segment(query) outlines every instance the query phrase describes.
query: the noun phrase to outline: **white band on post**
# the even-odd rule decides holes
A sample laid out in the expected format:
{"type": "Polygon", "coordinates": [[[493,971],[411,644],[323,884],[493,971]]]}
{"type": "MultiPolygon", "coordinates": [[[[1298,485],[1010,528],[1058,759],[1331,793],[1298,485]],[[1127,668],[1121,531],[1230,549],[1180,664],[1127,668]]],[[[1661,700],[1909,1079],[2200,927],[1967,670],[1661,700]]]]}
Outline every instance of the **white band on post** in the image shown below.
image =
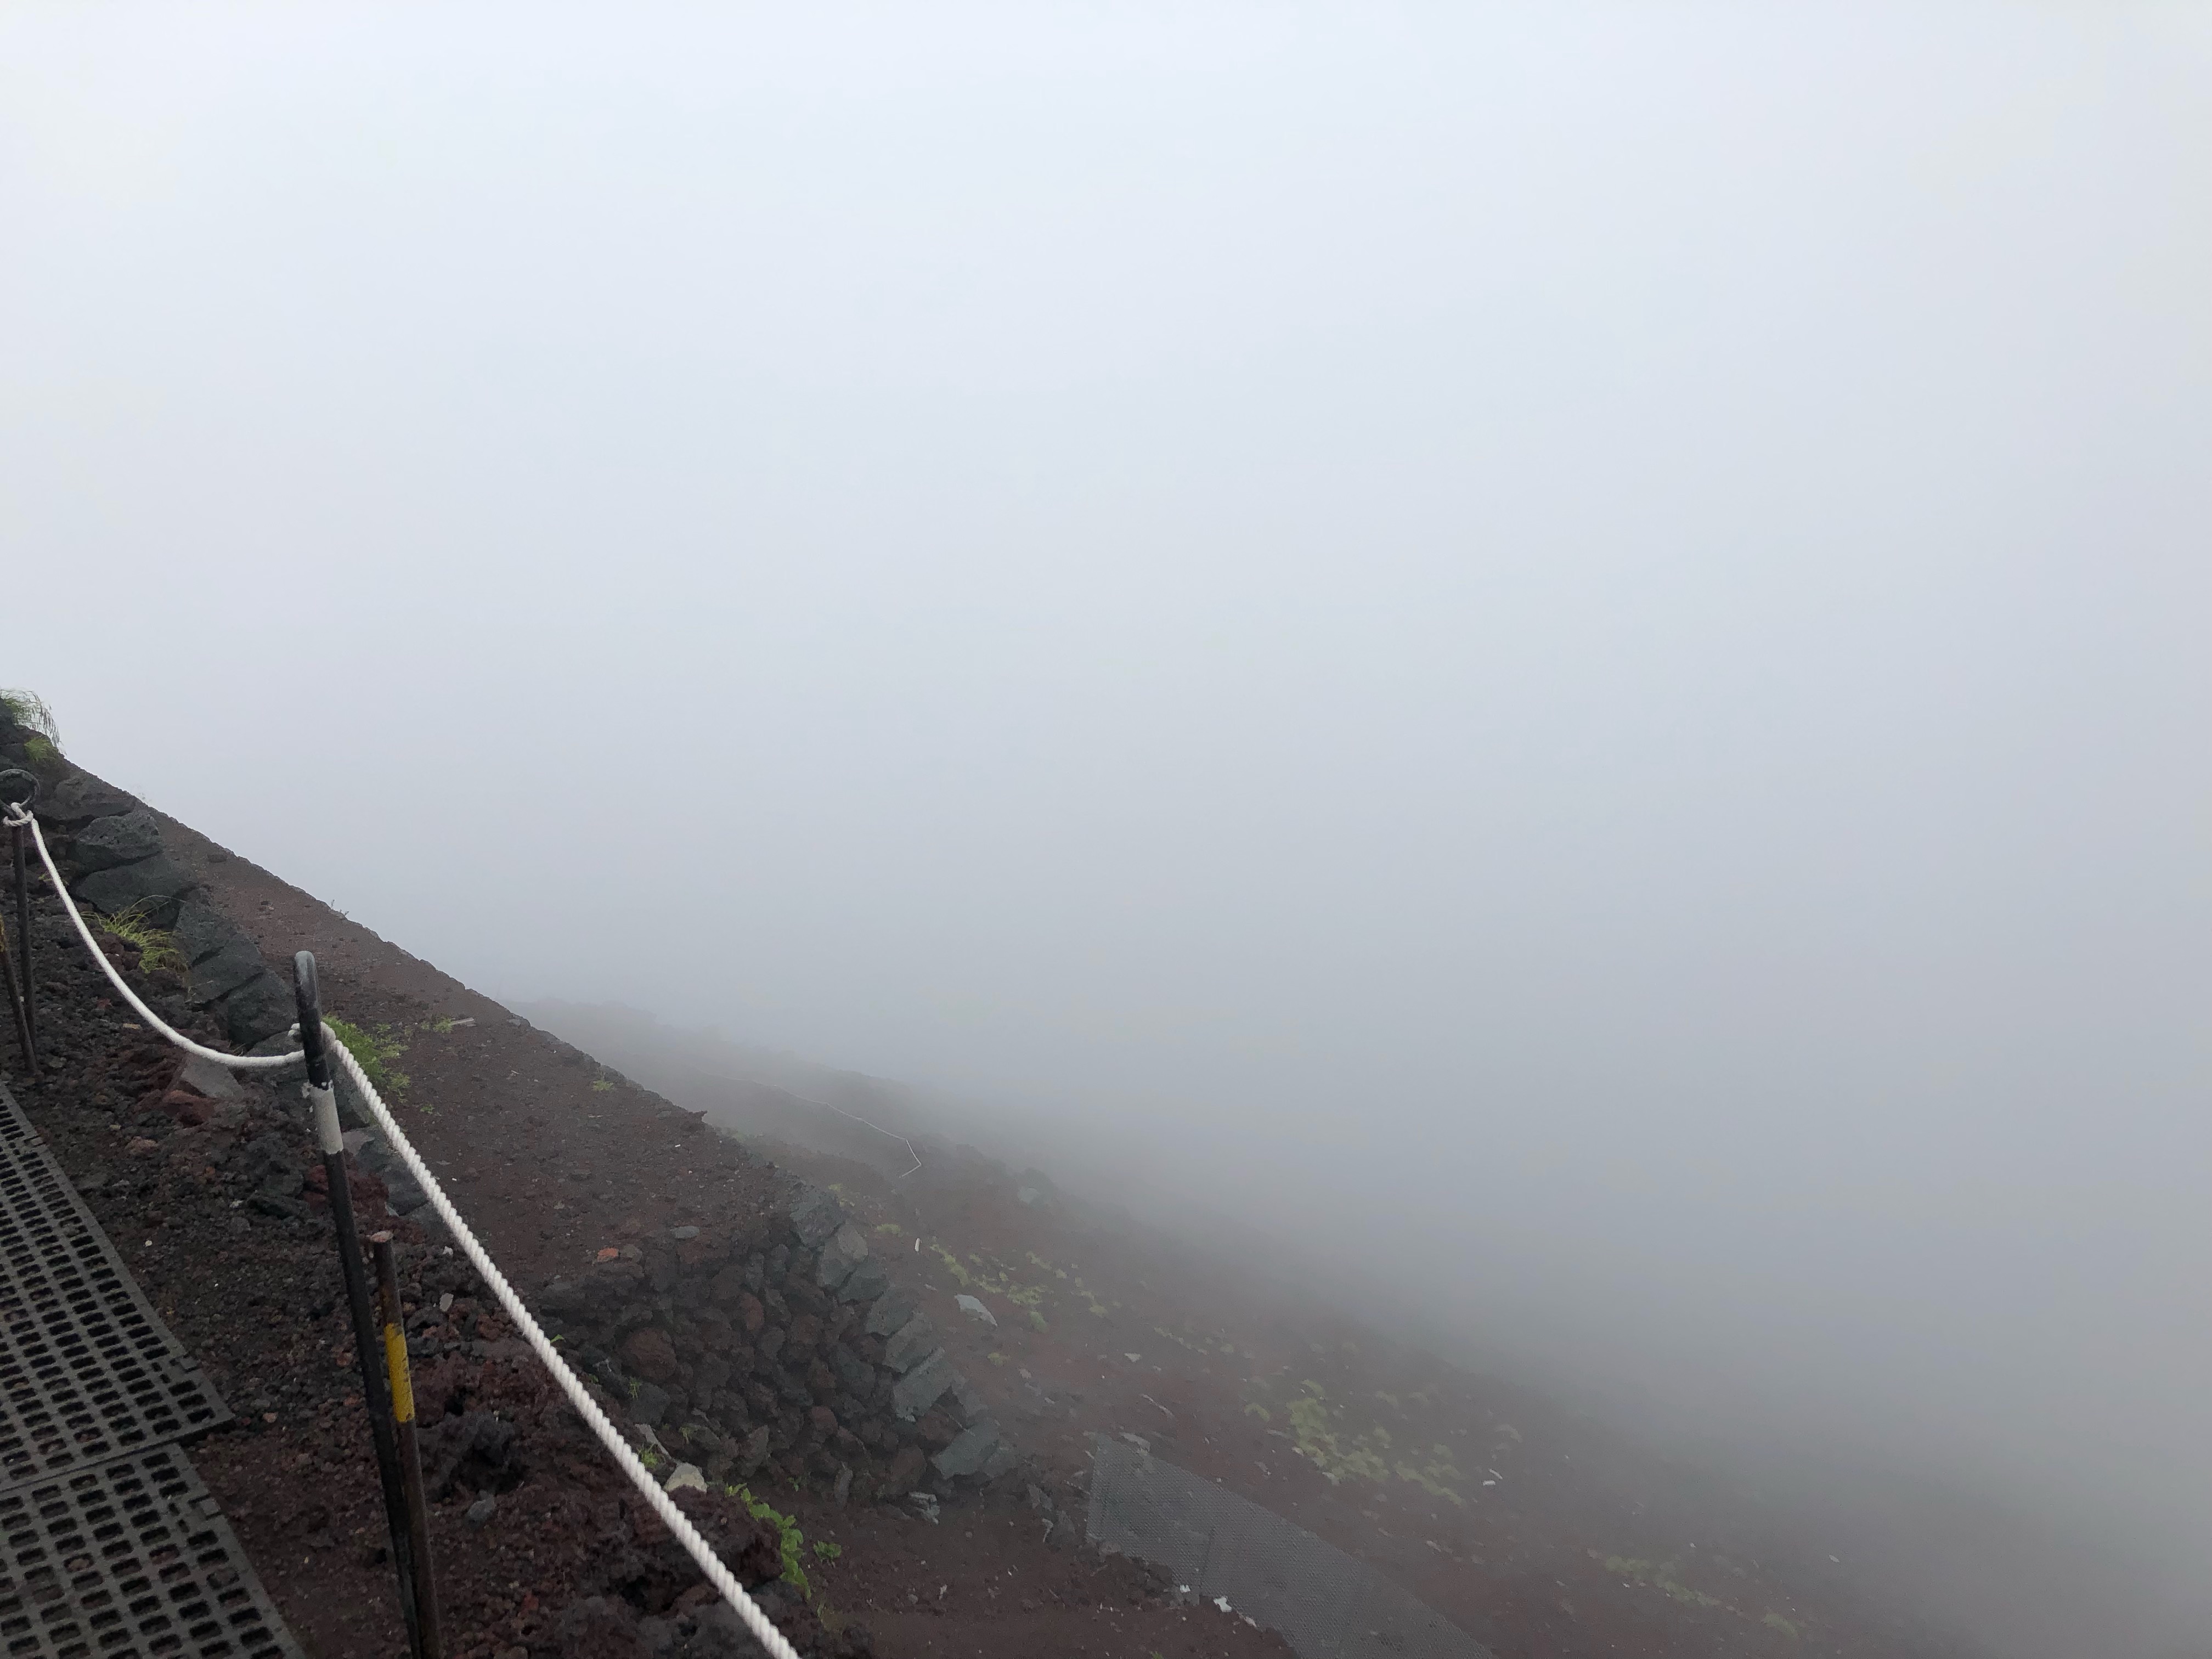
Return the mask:
{"type": "Polygon", "coordinates": [[[310,1103],[319,1148],[325,1156],[343,1152],[343,1138],[333,1089],[328,1085],[319,1088],[303,1083],[302,1089],[310,1103]]]}

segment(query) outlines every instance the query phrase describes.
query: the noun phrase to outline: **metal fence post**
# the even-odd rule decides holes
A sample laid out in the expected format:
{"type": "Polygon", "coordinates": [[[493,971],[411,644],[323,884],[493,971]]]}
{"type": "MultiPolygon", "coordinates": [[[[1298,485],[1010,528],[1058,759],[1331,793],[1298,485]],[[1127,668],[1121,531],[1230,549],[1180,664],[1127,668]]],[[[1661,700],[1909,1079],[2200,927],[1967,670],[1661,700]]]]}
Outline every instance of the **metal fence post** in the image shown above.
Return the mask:
{"type": "Polygon", "coordinates": [[[38,1072],[36,988],[33,975],[33,944],[26,848],[28,833],[27,811],[40,788],[35,775],[12,767],[0,773],[0,803],[11,810],[10,835],[14,882],[17,912],[17,960],[10,960],[8,976],[16,1012],[19,1039],[24,1046],[26,1062],[32,1080],[36,1081],[38,1072]]]}
{"type": "Polygon", "coordinates": [[[415,1588],[424,1659],[442,1659],[442,1644],[434,1571],[428,1535],[427,1505],[420,1460],[418,1434],[392,1235],[387,1231],[372,1234],[370,1241],[378,1283],[379,1308],[413,1559],[415,1588]]]}
{"type": "Polygon", "coordinates": [[[4,978],[4,989],[16,1038],[29,1079],[34,1082],[37,1068],[35,1049],[18,986],[12,945],[9,939],[4,922],[0,922],[0,978],[4,978]]]}
{"type": "Polygon", "coordinates": [[[346,1158],[324,1037],[313,954],[302,950],[295,954],[295,997],[307,1080],[303,1089],[309,1102],[327,1187],[380,1476],[410,1649],[415,1659],[431,1659],[423,1648],[415,1586],[414,1565],[397,1443],[386,1387],[382,1348],[374,1317],[362,1253],[351,1202],[346,1158]]]}

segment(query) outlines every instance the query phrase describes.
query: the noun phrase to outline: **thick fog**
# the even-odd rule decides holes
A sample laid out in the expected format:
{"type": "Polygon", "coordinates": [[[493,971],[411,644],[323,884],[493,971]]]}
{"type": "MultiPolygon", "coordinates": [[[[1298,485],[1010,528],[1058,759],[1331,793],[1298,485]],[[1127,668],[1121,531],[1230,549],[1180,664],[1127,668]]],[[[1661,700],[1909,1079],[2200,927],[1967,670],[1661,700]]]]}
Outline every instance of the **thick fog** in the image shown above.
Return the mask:
{"type": "Polygon", "coordinates": [[[75,757],[494,994],[607,1001],[980,1103],[1084,1174],[1375,1260],[1425,1251],[1438,1328],[1676,1436],[1852,1468],[1868,1501],[1908,1468],[2104,1569],[2081,1589],[2117,1654],[2201,1632],[2212,1516],[2211,1043],[2212,24],[2195,8],[1880,5],[99,9],[16,4],[0,15],[0,534],[8,614],[0,679],[46,695],[75,757]]]}

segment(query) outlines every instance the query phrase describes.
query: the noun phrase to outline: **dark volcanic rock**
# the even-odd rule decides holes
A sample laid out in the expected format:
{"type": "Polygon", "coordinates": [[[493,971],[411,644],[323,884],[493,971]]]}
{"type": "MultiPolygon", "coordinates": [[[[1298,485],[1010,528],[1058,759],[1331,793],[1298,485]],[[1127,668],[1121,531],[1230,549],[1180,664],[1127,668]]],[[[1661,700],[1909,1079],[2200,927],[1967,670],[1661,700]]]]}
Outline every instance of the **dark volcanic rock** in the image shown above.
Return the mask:
{"type": "Polygon", "coordinates": [[[957,1380],[957,1372],[946,1352],[940,1346],[905,1374],[893,1389],[892,1404],[895,1414],[909,1421],[927,1412],[957,1380]]]}
{"type": "Polygon", "coordinates": [[[844,1210],[835,1195],[822,1188],[804,1188],[793,1201],[790,1212],[791,1226],[800,1243],[810,1249],[817,1247],[835,1235],[846,1218],[844,1210]]]}
{"type": "Polygon", "coordinates": [[[197,878],[162,854],[129,864],[100,870],[82,878],[73,889],[77,897],[104,915],[113,915],[139,905],[146,919],[156,927],[167,927],[178,917],[180,896],[198,888],[197,878]]]}
{"type": "Polygon", "coordinates": [[[848,1220],[823,1244],[815,1277],[817,1285],[826,1290],[836,1291],[870,1256],[866,1237],[857,1225],[848,1220]]]}
{"type": "Polygon", "coordinates": [[[896,1371],[904,1373],[929,1356],[940,1345],[934,1327],[925,1316],[915,1315],[885,1345],[885,1364],[896,1371]]]}
{"type": "Polygon", "coordinates": [[[866,1400],[873,1393],[878,1374],[848,1348],[840,1346],[830,1350],[830,1363],[839,1381],[858,1399],[866,1400]]]}
{"type": "Polygon", "coordinates": [[[939,1474],[949,1479],[972,1476],[980,1474],[993,1450],[1001,1443],[997,1425],[986,1417],[962,1431],[943,1449],[930,1460],[939,1474]]]}
{"type": "Polygon", "coordinates": [[[651,1382],[640,1382],[631,1397],[630,1414],[634,1421],[647,1426],[657,1426],[664,1419],[671,1403],[671,1397],[667,1391],[651,1382]]]}
{"type": "Polygon", "coordinates": [[[837,1293],[840,1301],[848,1304],[872,1302],[882,1297],[890,1286],[890,1276],[882,1261],[872,1257],[858,1265],[839,1288],[837,1293]]]}
{"type": "Polygon", "coordinates": [[[891,1462],[885,1481],[886,1487],[894,1492],[902,1493],[913,1488],[922,1476],[927,1467],[925,1454],[916,1446],[902,1447],[891,1462]]]}
{"type": "Polygon", "coordinates": [[[131,813],[141,806],[136,799],[81,771],[65,779],[44,797],[36,808],[39,817],[51,826],[64,828],[108,817],[131,813]]]}
{"type": "Polygon", "coordinates": [[[163,852],[159,830],[151,814],[142,810],[94,820],[76,836],[71,855],[83,871],[95,872],[137,863],[163,852]]]}
{"type": "MultiPolygon", "coordinates": [[[[266,971],[230,993],[222,1002],[228,1032],[233,1041],[247,1048],[286,1031],[296,1020],[296,1006],[293,989],[266,971]]],[[[341,1099],[349,1093],[349,1085],[341,1083],[341,1099]]],[[[357,1124],[366,1122],[365,1117],[357,1120],[357,1124]]]]}
{"type": "Polygon", "coordinates": [[[268,969],[258,951],[240,939],[191,968],[189,976],[191,1001],[198,1006],[223,999],[268,969]]]}
{"type": "Polygon", "coordinates": [[[901,1329],[915,1314],[918,1304],[912,1291],[902,1287],[892,1289],[879,1297],[870,1308],[865,1328],[869,1334],[889,1338],[901,1329]]]}
{"type": "Polygon", "coordinates": [[[172,930],[179,949],[189,964],[196,964],[233,945],[253,949],[242,931],[208,904],[198,899],[188,899],[182,903],[172,930]]]}
{"type": "Polygon", "coordinates": [[[638,1376],[648,1381],[664,1384],[674,1381],[678,1373],[677,1356],[668,1334],[656,1327],[647,1326],[633,1331],[621,1344],[620,1353],[625,1364],[638,1376]]]}

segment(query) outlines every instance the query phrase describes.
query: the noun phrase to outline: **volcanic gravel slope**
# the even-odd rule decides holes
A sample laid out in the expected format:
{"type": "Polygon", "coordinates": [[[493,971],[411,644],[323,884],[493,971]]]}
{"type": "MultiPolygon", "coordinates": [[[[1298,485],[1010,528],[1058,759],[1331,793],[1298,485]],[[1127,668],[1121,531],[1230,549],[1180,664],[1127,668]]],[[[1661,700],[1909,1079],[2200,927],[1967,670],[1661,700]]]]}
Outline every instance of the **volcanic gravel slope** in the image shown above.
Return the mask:
{"type": "MultiPolygon", "coordinates": [[[[1313,1297],[1062,1200],[1023,1204],[1009,1172],[972,1151],[921,1141],[928,1167],[892,1180],[871,1130],[858,1158],[717,1133],[707,1122],[788,1125],[809,1109],[753,1085],[669,1081],[687,1112],[180,824],[161,819],[165,846],[280,968],[300,947],[317,953],[329,1010],[400,1045],[401,1120],[514,1281],[535,1300],[624,1273],[682,1274],[708,1246],[775,1234],[799,1176],[837,1190],[1024,1457],[985,1490],[947,1486],[941,1524],[896,1502],[905,1474],[873,1419],[834,1445],[786,1435],[749,1484],[803,1530],[808,1596],[779,1583],[772,1531],[712,1500],[716,1534],[806,1652],[1209,1654],[1286,1652],[1279,1639],[1182,1593],[1137,1564],[1077,1547],[1089,1433],[1141,1433],[1159,1452],[1366,1560],[1507,1656],[1734,1655],[1747,1659],[1919,1659],[1960,1651],[1869,1604],[1741,1495],[1708,1488],[1535,1398],[1376,1335],[1313,1297]],[[830,1492],[836,1452],[858,1467],[848,1503],[830,1492]],[[977,1296],[999,1323],[970,1322],[953,1295],[977,1296]]],[[[193,1452],[294,1627],[322,1655],[397,1653],[398,1628],[349,1339],[295,1091],[252,1085],[218,1103],[176,1090],[174,1057],[121,1015],[50,907],[39,931],[53,1061],[26,1099],[173,1326],[214,1374],[243,1425],[193,1452]]],[[[562,1654],[735,1652],[700,1583],[441,1243],[399,1224],[436,1507],[432,1523],[453,1654],[473,1659],[562,1654]]],[[[586,1320],[569,1327],[580,1360],[599,1343],[641,1366],[653,1356],[586,1320]]],[[[381,1214],[377,1178],[360,1176],[356,1202],[381,1214]]],[[[154,995],[181,1014],[175,981],[154,975],[154,995]]],[[[648,1054],[605,1048],[647,1076],[648,1054]]]]}
{"type": "MultiPolygon", "coordinates": [[[[319,1177],[295,1086],[242,1080],[205,1095],[181,1080],[179,1055],[119,1005],[41,879],[34,883],[44,1070],[27,1079],[9,1042],[4,1073],[157,1308],[231,1404],[239,1423],[190,1449],[287,1620],[311,1655],[383,1659],[404,1651],[365,1413],[319,1177]]],[[[513,1281],[526,1291],[589,1270],[605,1252],[663,1249],[672,1229],[773,1225],[793,1185],[772,1165],[258,868],[165,818],[164,840],[280,967],[300,947],[316,951],[328,1011],[404,1044],[404,1126],[513,1281]]],[[[655,1655],[669,1659],[757,1652],[567,1405],[459,1256],[411,1219],[394,1218],[432,1498],[431,1529],[449,1652],[459,1659],[655,1655]]],[[[1077,1547],[1066,1525],[1045,1543],[1024,1478],[948,1494],[941,1522],[795,1485],[774,1464],[756,1474],[750,1490],[796,1527],[806,1594],[788,1580],[786,1531],[722,1495],[686,1492],[679,1500],[804,1654],[1158,1653],[1164,1659],[1287,1652],[1278,1639],[1183,1596],[1139,1564],[1077,1547]]],[[[136,952],[103,935],[103,948],[166,1019],[210,1046],[228,1047],[189,1006],[175,974],[141,972],[136,952]]],[[[383,1182],[357,1171],[353,1196],[363,1218],[386,1215],[383,1182]]]]}

